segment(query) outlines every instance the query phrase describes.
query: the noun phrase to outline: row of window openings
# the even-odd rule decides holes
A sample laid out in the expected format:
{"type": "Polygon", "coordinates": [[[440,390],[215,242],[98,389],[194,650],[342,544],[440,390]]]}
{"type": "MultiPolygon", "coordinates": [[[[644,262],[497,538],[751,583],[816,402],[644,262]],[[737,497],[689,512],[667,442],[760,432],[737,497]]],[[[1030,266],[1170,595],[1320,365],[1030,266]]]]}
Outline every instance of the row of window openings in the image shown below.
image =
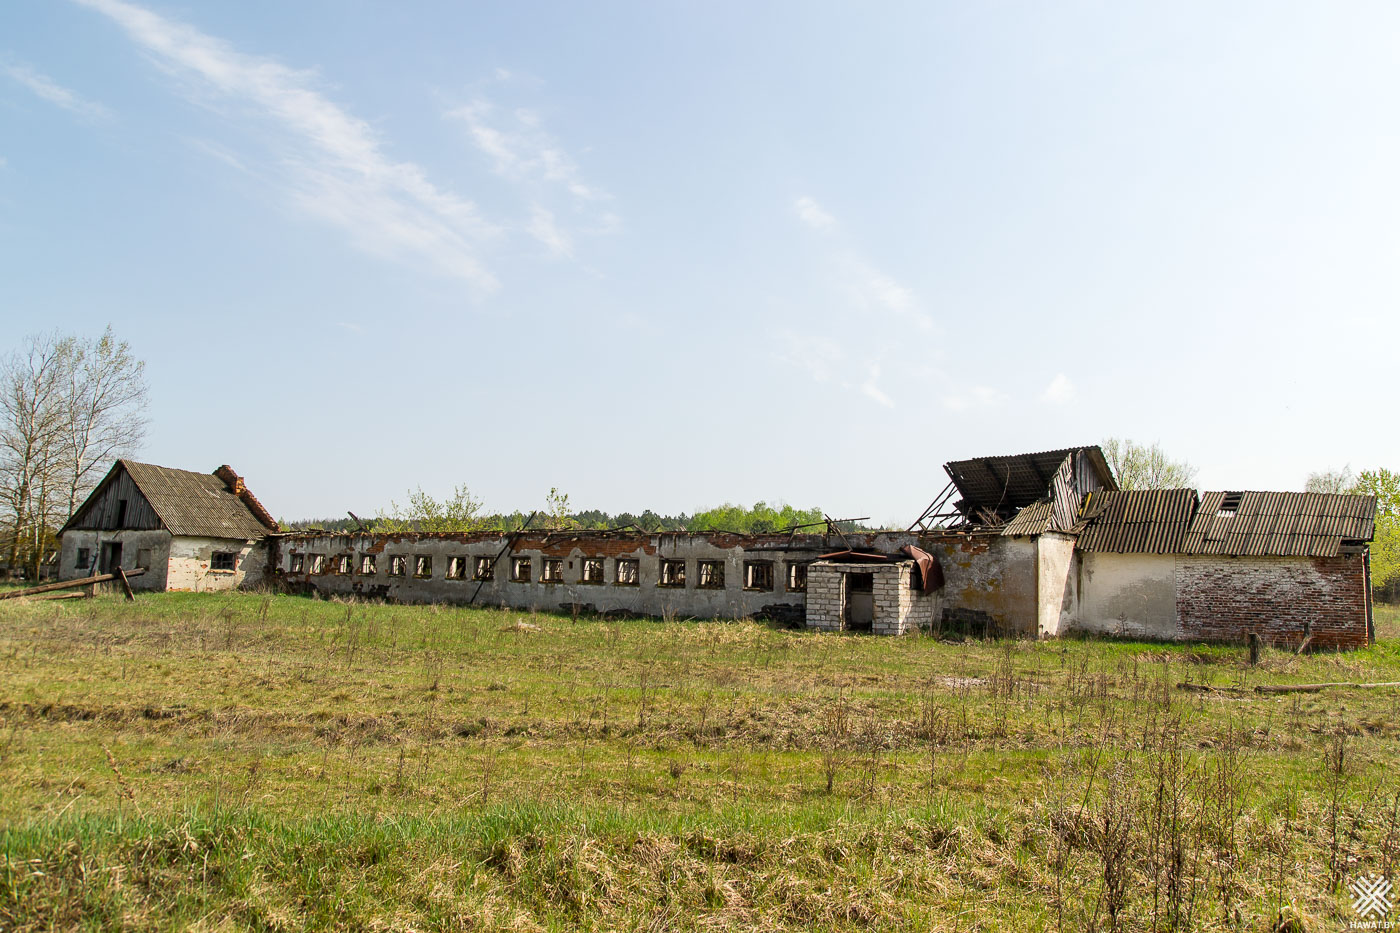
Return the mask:
{"type": "MultiPolygon", "coordinates": [[[[318,574],[326,572],[328,562],[332,573],[370,575],[377,573],[377,554],[360,554],[357,570],[352,555],[294,554],[290,558],[289,572],[318,574]]],[[[433,576],[431,555],[389,555],[388,576],[408,576],[411,567],[413,578],[429,579],[433,576]]],[[[743,587],[748,590],[771,591],[774,587],[774,563],[770,561],[745,561],[743,567],[743,587]]],[[[725,589],[725,561],[699,560],[697,586],[702,589],[725,589]]],[[[658,586],[681,588],[686,587],[686,560],[660,559],[658,586]]],[[[614,583],[618,585],[639,585],[640,559],[616,558],[614,583]]],[[[581,583],[606,584],[604,559],[587,558],[582,561],[581,583]]],[[[787,562],[787,591],[806,591],[807,566],[804,562],[787,562]]],[[[510,582],[527,583],[532,581],[533,559],[529,557],[511,558],[510,582]]],[[[488,556],[473,557],[471,581],[494,581],[495,560],[488,556]]],[[[543,558],[540,580],[545,583],[563,583],[564,559],[543,558]]],[[[468,557],[450,557],[447,564],[446,580],[467,580],[468,557]]]]}
{"type": "MultiPolygon", "coordinates": [[[[210,569],[214,571],[227,571],[231,572],[236,570],[237,556],[236,552],[212,552],[210,563],[210,569]]],[[[91,550],[87,548],[78,548],[76,552],[76,569],[86,569],[92,566],[91,550]]],[[[150,569],[152,550],[143,548],[137,551],[136,567],[144,569],[150,569]]]]}

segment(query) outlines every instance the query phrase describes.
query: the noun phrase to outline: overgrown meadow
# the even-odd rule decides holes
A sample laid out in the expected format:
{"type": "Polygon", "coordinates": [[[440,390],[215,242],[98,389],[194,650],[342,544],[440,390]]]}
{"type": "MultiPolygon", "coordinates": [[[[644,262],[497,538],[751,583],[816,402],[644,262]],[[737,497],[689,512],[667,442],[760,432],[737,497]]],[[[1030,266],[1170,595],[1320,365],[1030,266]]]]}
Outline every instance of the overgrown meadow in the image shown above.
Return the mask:
{"type": "Polygon", "coordinates": [[[1268,649],[1255,668],[1238,647],[1099,641],[950,641],[794,632],[750,622],[611,620],[509,611],[328,602],[288,596],[163,594],[0,605],[0,929],[765,930],[1336,930],[1356,918],[1347,885],[1368,875],[1400,879],[1400,690],[1348,688],[1312,693],[1256,693],[1256,685],[1400,681],[1400,611],[1378,607],[1379,645],[1363,651],[1306,655],[1268,649]]]}

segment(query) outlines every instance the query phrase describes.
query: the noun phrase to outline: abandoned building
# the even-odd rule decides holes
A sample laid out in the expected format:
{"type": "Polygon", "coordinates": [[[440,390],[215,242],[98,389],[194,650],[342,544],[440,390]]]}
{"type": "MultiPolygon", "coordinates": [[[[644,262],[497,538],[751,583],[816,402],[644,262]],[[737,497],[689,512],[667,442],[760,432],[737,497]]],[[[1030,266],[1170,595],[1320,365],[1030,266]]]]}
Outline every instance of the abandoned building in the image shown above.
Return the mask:
{"type": "Polygon", "coordinates": [[[1084,633],[1176,640],[1237,641],[1253,633],[1274,644],[1356,648],[1373,640],[1367,546],[1374,533],[1375,499],[1365,496],[1174,489],[1120,491],[1099,447],[1088,447],[950,462],[944,490],[907,530],[842,534],[834,525],[821,534],[651,533],[634,529],[452,533],[282,532],[228,466],[208,475],[121,461],[62,530],[61,573],[67,580],[110,566],[155,568],[139,581],[145,589],[215,589],[267,585],[330,596],[696,618],[768,618],[822,630],[901,634],[921,630],[1044,637],[1084,633]]]}
{"type": "Polygon", "coordinates": [[[212,474],[196,473],[120,459],[60,530],[59,578],[70,579],[96,574],[143,569],[143,573],[130,581],[134,589],[203,591],[235,589],[260,582],[267,567],[265,540],[279,526],[229,466],[222,466],[212,474]]]}

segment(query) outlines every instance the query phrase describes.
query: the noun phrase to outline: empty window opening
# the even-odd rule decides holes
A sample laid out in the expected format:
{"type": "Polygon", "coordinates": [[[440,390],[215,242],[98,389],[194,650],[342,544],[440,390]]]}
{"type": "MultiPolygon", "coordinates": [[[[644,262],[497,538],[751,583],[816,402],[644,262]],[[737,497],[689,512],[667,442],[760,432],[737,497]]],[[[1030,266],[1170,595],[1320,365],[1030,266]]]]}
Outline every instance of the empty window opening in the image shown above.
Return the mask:
{"type": "Polygon", "coordinates": [[[563,559],[543,559],[541,579],[543,583],[559,583],[563,582],[563,559]]]}
{"type": "Polygon", "coordinates": [[[662,559],[660,563],[660,576],[659,585],[665,587],[685,587],[685,561],[662,559]]]}
{"type": "Polygon", "coordinates": [[[618,558],[615,565],[616,577],[616,584],[621,585],[634,586],[639,585],[639,575],[640,563],[639,559],[618,558]]]}
{"type": "Polygon", "coordinates": [[[404,555],[390,555],[389,575],[400,577],[405,576],[407,572],[407,557],[404,555]]]}
{"type": "Polygon", "coordinates": [[[846,573],[845,578],[845,597],[844,616],[847,630],[864,631],[872,630],[874,612],[873,573],[846,573]]]}
{"type": "Polygon", "coordinates": [[[519,583],[527,583],[531,581],[532,559],[528,557],[516,557],[512,559],[511,581],[519,583]]]}
{"type": "Polygon", "coordinates": [[[698,562],[698,587],[709,589],[722,589],[725,585],[725,566],[723,561],[709,560],[703,560],[698,562]]]}
{"type": "Polygon", "coordinates": [[[76,560],[75,565],[76,569],[85,569],[89,567],[91,556],[90,548],[78,548],[76,552],[76,560]]]}
{"type": "Polygon", "coordinates": [[[353,555],[340,555],[335,558],[335,573],[345,575],[351,574],[353,570],[353,555]]]}
{"type": "Polygon", "coordinates": [[[1217,518],[1227,518],[1234,517],[1241,505],[1243,492],[1227,492],[1224,497],[1217,513],[1217,518]]]}
{"type": "Polygon", "coordinates": [[[137,568],[148,570],[152,568],[152,549],[148,548],[142,548],[137,550],[137,568]]]}
{"type": "Polygon", "coordinates": [[[290,555],[289,568],[289,572],[294,573],[301,573],[304,569],[304,554],[294,553],[290,555]]]}
{"type": "Polygon", "coordinates": [[[492,558],[484,556],[479,556],[475,558],[473,579],[477,581],[488,581],[494,579],[494,562],[492,558]]]}
{"type": "Polygon", "coordinates": [[[774,582],[774,564],[770,561],[746,561],[744,565],[745,580],[744,589],[763,591],[772,591],[774,582]]]}
{"type": "Polygon", "coordinates": [[[605,582],[604,575],[604,563],[603,559],[584,559],[582,569],[582,582],[589,584],[601,584],[605,582]]]}
{"type": "Polygon", "coordinates": [[[325,555],[319,554],[312,554],[310,557],[310,573],[315,574],[322,573],[325,568],[325,555]]]}
{"type": "Polygon", "coordinates": [[[466,580],[467,557],[462,556],[449,557],[447,568],[446,577],[450,580],[466,580]]]}
{"type": "Polygon", "coordinates": [[[371,554],[365,554],[360,557],[359,573],[362,575],[375,575],[377,568],[377,560],[375,555],[371,554]]]}
{"type": "Polygon", "coordinates": [[[115,523],[119,529],[125,526],[128,502],[124,499],[120,499],[117,504],[116,522],[115,523]]]}
{"type": "Polygon", "coordinates": [[[432,557],[425,555],[416,555],[414,561],[414,574],[415,578],[432,578],[432,557]]]}
{"type": "Polygon", "coordinates": [[[807,588],[807,578],[808,566],[806,562],[789,562],[787,566],[787,591],[792,592],[805,592],[807,588]]]}

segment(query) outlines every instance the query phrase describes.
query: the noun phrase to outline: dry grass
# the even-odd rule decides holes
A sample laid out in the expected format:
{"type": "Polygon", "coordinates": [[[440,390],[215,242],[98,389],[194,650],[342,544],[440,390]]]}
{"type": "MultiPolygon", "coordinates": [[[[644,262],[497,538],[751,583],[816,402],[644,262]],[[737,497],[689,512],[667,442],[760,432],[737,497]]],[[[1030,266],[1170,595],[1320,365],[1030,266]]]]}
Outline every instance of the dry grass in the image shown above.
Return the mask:
{"type": "Polygon", "coordinates": [[[750,623],[620,622],[496,611],[318,602],[290,597],[170,595],[0,606],[0,929],[104,928],[647,929],[1271,929],[1283,919],[1309,930],[1334,929],[1349,916],[1344,882],[1358,873],[1393,873],[1399,856],[1400,690],[1257,696],[1255,683],[1400,679],[1400,610],[1378,609],[1379,646],[1365,651],[1302,657],[1271,651],[1252,669],[1239,648],[1112,642],[943,642],[793,633],[750,623]],[[1228,689],[1183,692],[1182,680],[1228,689]]]}

